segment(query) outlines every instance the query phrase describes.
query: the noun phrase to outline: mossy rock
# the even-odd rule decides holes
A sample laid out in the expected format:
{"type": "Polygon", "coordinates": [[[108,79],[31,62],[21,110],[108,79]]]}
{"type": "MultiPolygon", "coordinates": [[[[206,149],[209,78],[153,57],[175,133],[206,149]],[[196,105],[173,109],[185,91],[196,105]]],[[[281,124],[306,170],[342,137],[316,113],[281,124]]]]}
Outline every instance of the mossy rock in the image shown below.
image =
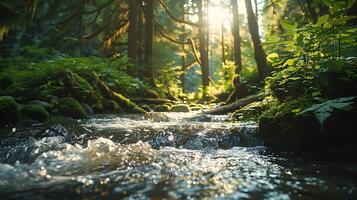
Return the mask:
{"type": "Polygon", "coordinates": [[[156,112],[169,112],[170,110],[170,106],[166,105],[157,105],[152,109],[156,112]]]}
{"type": "Polygon", "coordinates": [[[94,111],[91,107],[91,106],[85,103],[81,103],[82,106],[87,114],[88,115],[93,115],[94,113],[94,111]]]}
{"type": "Polygon", "coordinates": [[[1,96],[0,99],[0,125],[4,125],[13,123],[19,120],[19,106],[13,97],[9,96],[1,96]]]}
{"type": "Polygon", "coordinates": [[[99,111],[103,108],[100,106],[102,103],[102,98],[101,96],[86,79],[68,69],[65,69],[61,71],[54,74],[50,77],[50,81],[45,84],[41,86],[43,95],[47,97],[53,95],[60,97],[72,97],[77,100],[84,103],[89,104],[95,111],[99,111]]]}
{"type": "Polygon", "coordinates": [[[254,120],[256,121],[263,112],[267,110],[271,107],[275,105],[275,102],[273,102],[269,100],[262,100],[264,101],[254,102],[243,107],[237,110],[230,115],[234,118],[234,119],[246,121],[254,120]]]}
{"type": "Polygon", "coordinates": [[[202,110],[202,107],[190,107],[191,111],[198,111],[202,110]]]}
{"type": "Polygon", "coordinates": [[[309,107],[315,103],[312,99],[302,97],[295,100],[288,101],[279,105],[274,105],[268,110],[264,112],[259,118],[259,134],[263,140],[265,145],[269,146],[282,148],[293,149],[299,148],[305,146],[311,146],[317,143],[321,140],[322,135],[320,133],[320,126],[317,120],[314,115],[310,114],[303,115],[297,114],[301,111],[309,107]]]}
{"type": "Polygon", "coordinates": [[[46,121],[49,117],[50,116],[47,110],[43,107],[39,105],[30,104],[22,108],[20,112],[23,119],[31,119],[38,120],[42,122],[46,121]]]}
{"type": "Polygon", "coordinates": [[[104,109],[105,113],[110,114],[118,114],[125,113],[125,111],[113,100],[106,100],[104,104],[104,109]]]}
{"type": "Polygon", "coordinates": [[[173,105],[171,108],[171,112],[190,112],[191,110],[189,106],[185,104],[180,104],[176,105],[173,105]]]}
{"type": "Polygon", "coordinates": [[[44,101],[38,100],[35,100],[31,101],[27,104],[32,105],[38,105],[44,108],[49,112],[51,112],[53,109],[53,105],[52,105],[49,103],[44,101]]]}
{"type": "Polygon", "coordinates": [[[71,97],[67,97],[60,99],[58,103],[58,109],[61,114],[67,116],[77,119],[86,118],[87,116],[87,115],[84,109],[80,103],[75,99],[71,97]]]}

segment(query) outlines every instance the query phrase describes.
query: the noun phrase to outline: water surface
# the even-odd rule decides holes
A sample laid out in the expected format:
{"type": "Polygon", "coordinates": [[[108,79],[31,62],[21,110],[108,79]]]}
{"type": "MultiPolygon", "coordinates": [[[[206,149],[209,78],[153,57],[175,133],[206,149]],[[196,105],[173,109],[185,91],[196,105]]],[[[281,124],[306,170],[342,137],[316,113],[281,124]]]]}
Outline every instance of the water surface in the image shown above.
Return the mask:
{"type": "Polygon", "coordinates": [[[328,162],[302,155],[296,155],[286,152],[276,154],[267,149],[257,137],[257,127],[255,123],[224,122],[228,116],[219,116],[201,115],[197,113],[150,113],[145,115],[106,115],[71,123],[55,124],[49,127],[20,128],[2,131],[0,141],[0,199],[160,199],[357,199],[357,164],[352,162],[328,162]]]}

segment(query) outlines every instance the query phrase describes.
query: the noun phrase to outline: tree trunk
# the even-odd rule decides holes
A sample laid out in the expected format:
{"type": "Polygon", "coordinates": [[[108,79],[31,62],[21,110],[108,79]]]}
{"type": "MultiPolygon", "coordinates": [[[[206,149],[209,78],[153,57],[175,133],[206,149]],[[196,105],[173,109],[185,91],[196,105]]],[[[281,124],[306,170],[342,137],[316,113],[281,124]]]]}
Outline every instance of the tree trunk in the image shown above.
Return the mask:
{"type": "Polygon", "coordinates": [[[237,74],[241,74],[240,73],[242,69],[241,47],[240,28],[239,16],[237,0],[232,0],[233,26],[233,31],[232,29],[234,41],[234,59],[236,67],[235,71],[236,73],[237,74]]]}
{"type": "MultiPolygon", "coordinates": [[[[138,51],[137,55],[138,63],[143,63],[145,59],[144,44],[144,36],[145,38],[144,31],[144,13],[143,9],[144,9],[142,5],[140,5],[138,9],[138,34],[137,32],[138,38],[138,51]]],[[[138,74],[139,76],[139,78],[144,78],[143,75],[138,74]]],[[[144,68],[139,68],[142,69],[144,68]]]]}
{"type": "Polygon", "coordinates": [[[225,41],[224,32],[224,23],[222,20],[221,25],[221,43],[222,57],[222,61],[225,66],[226,64],[225,49],[225,44],[224,39],[225,41]]]}
{"type": "Polygon", "coordinates": [[[154,0],[146,0],[145,11],[146,22],[145,27],[146,36],[145,39],[145,61],[146,67],[144,71],[144,76],[147,82],[148,81],[151,85],[155,85],[154,81],[153,62],[153,47],[154,27],[154,0]]]}
{"type": "Polygon", "coordinates": [[[199,43],[200,59],[201,63],[202,79],[202,84],[204,96],[205,97],[206,90],[209,85],[209,65],[208,46],[207,36],[208,28],[207,17],[205,16],[204,9],[204,0],[198,0],[198,6],[199,26],[199,43]]]}
{"type": "MultiPolygon", "coordinates": [[[[138,1],[141,1],[139,0],[130,0],[129,3],[129,19],[128,38],[128,58],[135,64],[137,64],[138,48],[138,1]]],[[[127,68],[127,73],[132,76],[135,75],[135,71],[133,66],[127,68]]]]}
{"type": "Polygon", "coordinates": [[[248,26],[251,37],[253,43],[255,56],[256,64],[257,62],[258,74],[259,80],[262,81],[264,80],[267,74],[267,66],[266,55],[264,51],[260,40],[258,23],[253,11],[251,0],[245,0],[247,14],[248,20],[248,26]]]}
{"type": "Polygon", "coordinates": [[[226,101],[226,103],[230,103],[234,101],[237,97],[238,98],[241,86],[240,80],[240,76],[242,69],[241,45],[240,31],[239,12],[238,7],[237,0],[232,0],[231,2],[232,6],[233,20],[233,26],[232,30],[234,41],[234,59],[236,68],[235,69],[235,76],[233,82],[233,90],[226,101]]]}

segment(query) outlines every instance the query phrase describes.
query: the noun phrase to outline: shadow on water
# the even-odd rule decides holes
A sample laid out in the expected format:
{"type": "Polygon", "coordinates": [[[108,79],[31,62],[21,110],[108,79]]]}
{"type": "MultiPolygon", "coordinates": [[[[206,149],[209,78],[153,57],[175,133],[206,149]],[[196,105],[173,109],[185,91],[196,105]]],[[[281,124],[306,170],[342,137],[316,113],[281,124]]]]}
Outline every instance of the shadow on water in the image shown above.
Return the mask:
{"type": "Polygon", "coordinates": [[[213,116],[194,113],[150,113],[146,115],[105,115],[82,121],[57,124],[47,127],[19,128],[15,130],[3,130],[0,140],[0,199],[166,199],[357,199],[356,163],[323,162],[305,155],[299,155],[283,152],[277,154],[264,147],[256,135],[257,127],[255,123],[236,123],[226,122],[228,116],[213,116]]]}

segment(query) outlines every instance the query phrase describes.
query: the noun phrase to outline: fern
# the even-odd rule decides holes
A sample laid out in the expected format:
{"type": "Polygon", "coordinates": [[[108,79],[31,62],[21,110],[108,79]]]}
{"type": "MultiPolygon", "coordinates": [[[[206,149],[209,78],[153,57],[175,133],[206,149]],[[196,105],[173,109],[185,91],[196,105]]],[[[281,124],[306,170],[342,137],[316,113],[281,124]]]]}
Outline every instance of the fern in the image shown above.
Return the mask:
{"type": "Polygon", "coordinates": [[[331,115],[334,110],[341,110],[348,111],[353,109],[352,104],[354,103],[353,101],[357,98],[355,97],[343,97],[345,98],[340,98],[332,100],[330,100],[320,104],[316,104],[298,113],[298,114],[302,114],[309,113],[313,112],[322,127],[324,127],[324,125],[326,121],[331,115]]]}

